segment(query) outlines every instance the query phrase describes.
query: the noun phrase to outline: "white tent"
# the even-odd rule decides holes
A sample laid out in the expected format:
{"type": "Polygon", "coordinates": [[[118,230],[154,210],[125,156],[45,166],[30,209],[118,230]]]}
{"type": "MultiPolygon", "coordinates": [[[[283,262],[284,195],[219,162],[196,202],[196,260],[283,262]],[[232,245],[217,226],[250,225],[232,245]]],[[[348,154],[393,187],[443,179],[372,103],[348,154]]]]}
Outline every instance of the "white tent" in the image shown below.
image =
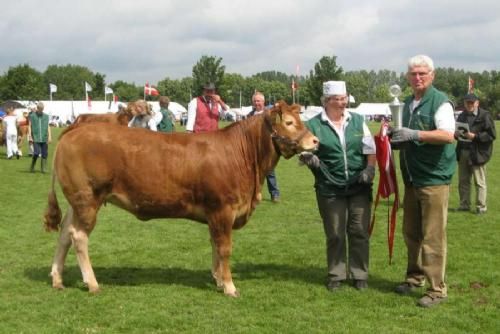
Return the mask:
{"type": "MultiPolygon", "coordinates": [[[[44,112],[48,114],[51,118],[58,118],[60,123],[64,124],[68,121],[72,122],[75,118],[81,114],[90,113],[97,114],[114,113],[118,111],[118,107],[120,104],[125,105],[127,104],[123,102],[105,101],[92,101],[90,104],[86,101],[39,101],[44,103],[44,112]]],[[[174,114],[177,120],[179,120],[182,113],[187,113],[187,110],[181,104],[174,102],[170,102],[169,108],[174,114]]],[[[158,102],[147,101],[152,105],[154,111],[159,111],[160,107],[158,102]]],[[[17,101],[26,106],[26,108],[32,105],[36,104],[36,102],[30,101],[17,101]]],[[[21,115],[23,111],[27,111],[27,109],[18,109],[15,114],[21,115]]]]}
{"type": "Polygon", "coordinates": [[[357,108],[353,110],[355,112],[362,115],[366,118],[367,116],[371,118],[375,116],[390,116],[391,114],[390,110],[389,105],[388,103],[361,103],[357,108]]]}

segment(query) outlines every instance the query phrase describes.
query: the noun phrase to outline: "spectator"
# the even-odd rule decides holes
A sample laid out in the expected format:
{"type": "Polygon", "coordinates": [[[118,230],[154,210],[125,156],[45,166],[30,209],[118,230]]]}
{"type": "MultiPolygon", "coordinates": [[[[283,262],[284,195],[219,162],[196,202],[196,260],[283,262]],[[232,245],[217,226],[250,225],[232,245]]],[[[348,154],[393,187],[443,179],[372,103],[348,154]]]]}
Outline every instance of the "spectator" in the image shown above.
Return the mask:
{"type": "Polygon", "coordinates": [[[493,142],[496,138],[496,131],[494,122],[490,113],[483,109],[479,108],[479,98],[474,94],[467,94],[464,99],[465,110],[457,117],[457,129],[454,136],[458,140],[456,150],[458,164],[459,180],[459,189],[460,205],[458,211],[470,211],[470,185],[471,177],[473,177],[476,190],[476,214],[482,214],[487,212],[486,199],[487,195],[486,172],[486,164],[491,158],[493,146],[493,142]],[[458,122],[465,124],[464,128],[458,127],[458,122]]]}
{"type": "Polygon", "coordinates": [[[170,133],[175,131],[175,116],[172,111],[171,112],[168,108],[170,102],[169,98],[166,96],[162,96],[159,98],[160,112],[161,116],[162,116],[161,120],[158,124],[158,130],[162,132],[165,132],[170,133]]]}
{"type": "MultiPolygon", "coordinates": [[[[278,187],[274,169],[266,176],[267,186],[270,194],[272,202],[277,203],[280,201],[280,192],[278,187]]],[[[253,107],[248,115],[251,116],[263,113],[265,109],[265,99],[264,95],[260,92],[255,92],[252,97],[252,101],[253,107]]]]}
{"type": "Polygon", "coordinates": [[[3,124],[5,133],[5,137],[7,150],[7,158],[10,159],[15,155],[18,160],[21,154],[18,148],[17,141],[18,134],[17,127],[17,118],[14,112],[14,108],[8,107],[6,110],[6,115],[3,119],[3,124]]]}
{"type": "Polygon", "coordinates": [[[40,101],[36,107],[36,112],[32,112],[29,116],[29,123],[28,134],[29,142],[33,144],[34,150],[30,170],[33,174],[38,157],[41,156],[41,172],[46,173],[48,150],[48,144],[51,143],[51,130],[49,126],[49,116],[43,112],[44,108],[44,104],[40,101]]]}
{"type": "Polygon", "coordinates": [[[447,287],[445,283],[445,273],[447,249],[446,229],[450,183],[456,166],[456,158],[453,144],[455,125],[453,106],[446,95],[432,85],[435,76],[433,60],[426,55],[418,55],[409,59],[407,78],[414,94],[405,100],[402,118],[402,128],[393,131],[391,142],[397,145],[404,144],[400,157],[401,170],[405,187],[404,199],[403,232],[408,254],[408,258],[405,282],[397,286],[395,291],[400,294],[407,294],[418,287],[422,287],[427,279],[430,285],[423,297],[419,299],[418,305],[422,307],[430,307],[447,300],[447,287]]]}
{"type": "Polygon", "coordinates": [[[323,84],[323,101],[324,110],[305,124],[319,140],[320,144],[316,153],[302,153],[299,157],[300,161],[308,165],[315,177],[315,183],[317,203],[322,220],[326,237],[326,246],[328,273],[327,289],[333,292],[341,288],[342,283],[350,277],[356,289],[360,290],[368,288],[369,250],[369,230],[372,196],[372,184],[375,173],[375,144],[362,115],[346,111],[348,100],[345,81],[328,81],[323,84]]]}
{"type": "Polygon", "coordinates": [[[157,121],[153,115],[152,109],[148,103],[143,100],[140,100],[135,103],[136,110],[136,114],[130,121],[128,125],[130,127],[144,128],[149,129],[153,131],[157,131],[157,121]]]}
{"type": "Polygon", "coordinates": [[[218,130],[218,122],[220,118],[229,108],[220,97],[220,96],[216,94],[215,85],[212,83],[207,83],[203,88],[203,92],[201,96],[195,98],[188,104],[188,118],[186,126],[186,132],[203,132],[218,130]]]}

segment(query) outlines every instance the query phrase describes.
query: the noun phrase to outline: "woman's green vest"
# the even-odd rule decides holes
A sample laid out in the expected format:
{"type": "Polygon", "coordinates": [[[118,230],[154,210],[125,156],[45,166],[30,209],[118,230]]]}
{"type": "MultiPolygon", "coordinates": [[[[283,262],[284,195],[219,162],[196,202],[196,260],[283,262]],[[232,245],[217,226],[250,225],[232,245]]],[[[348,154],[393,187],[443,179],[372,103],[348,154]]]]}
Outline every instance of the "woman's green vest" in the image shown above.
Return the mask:
{"type": "Polygon", "coordinates": [[[322,163],[321,168],[312,171],[315,177],[315,188],[321,195],[326,197],[347,195],[358,192],[362,186],[356,182],[360,173],[366,166],[367,162],[362,150],[363,145],[362,140],[364,135],[363,126],[364,121],[363,116],[355,113],[350,113],[350,118],[345,129],[345,146],[344,148],[336,131],[332,129],[328,122],[322,119],[320,114],[308,121],[306,125],[311,132],[318,138],[320,143],[318,149],[315,153],[322,163]]]}

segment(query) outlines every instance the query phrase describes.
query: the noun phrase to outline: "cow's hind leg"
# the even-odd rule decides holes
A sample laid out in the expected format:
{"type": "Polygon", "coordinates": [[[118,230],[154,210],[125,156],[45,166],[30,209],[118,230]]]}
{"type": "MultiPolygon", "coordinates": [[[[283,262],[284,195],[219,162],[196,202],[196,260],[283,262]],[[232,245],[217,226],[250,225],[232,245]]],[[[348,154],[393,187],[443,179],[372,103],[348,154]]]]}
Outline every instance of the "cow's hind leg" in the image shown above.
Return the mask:
{"type": "Polygon", "coordinates": [[[88,287],[90,293],[95,293],[99,292],[99,288],[90,260],[88,252],[88,242],[89,236],[95,225],[98,205],[95,203],[87,204],[90,203],[85,201],[86,205],[78,206],[74,207],[75,211],[75,219],[70,232],[71,237],[84,282],[88,287]]]}
{"type": "Polygon", "coordinates": [[[238,297],[239,293],[233,283],[229,260],[232,252],[232,227],[234,220],[234,216],[231,210],[227,210],[227,212],[222,212],[212,215],[209,220],[209,228],[212,241],[215,252],[214,256],[215,260],[213,261],[215,266],[212,270],[218,286],[222,285],[225,294],[234,297],[238,297]]]}
{"type": "Polygon", "coordinates": [[[69,249],[71,245],[70,226],[74,218],[74,212],[70,206],[63,219],[61,231],[59,236],[58,243],[55,255],[53,260],[51,272],[52,280],[52,284],[53,288],[59,289],[63,289],[64,287],[62,278],[63,274],[65,260],[69,249]]]}
{"type": "Polygon", "coordinates": [[[223,289],[222,273],[218,254],[216,245],[215,244],[214,240],[212,237],[210,238],[212,249],[212,268],[211,272],[216,284],[218,289],[223,289]]]}

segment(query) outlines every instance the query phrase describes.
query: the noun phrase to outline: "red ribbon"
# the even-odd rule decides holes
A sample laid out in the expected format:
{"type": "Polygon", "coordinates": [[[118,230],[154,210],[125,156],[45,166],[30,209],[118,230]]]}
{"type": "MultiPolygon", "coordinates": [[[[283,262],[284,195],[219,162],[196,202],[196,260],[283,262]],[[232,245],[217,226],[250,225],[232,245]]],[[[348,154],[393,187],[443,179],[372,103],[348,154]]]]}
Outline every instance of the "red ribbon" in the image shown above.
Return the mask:
{"type": "Polygon", "coordinates": [[[376,153],[377,162],[379,169],[380,176],[378,189],[374,204],[372,219],[369,231],[371,236],[375,222],[375,213],[380,197],[387,198],[389,204],[389,196],[394,193],[394,200],[390,216],[388,211],[388,237],[389,259],[389,263],[392,263],[393,248],[396,222],[396,216],[399,205],[399,196],[397,180],[392,152],[389,138],[387,134],[389,125],[386,121],[383,121],[378,135],[375,135],[376,153]]]}

